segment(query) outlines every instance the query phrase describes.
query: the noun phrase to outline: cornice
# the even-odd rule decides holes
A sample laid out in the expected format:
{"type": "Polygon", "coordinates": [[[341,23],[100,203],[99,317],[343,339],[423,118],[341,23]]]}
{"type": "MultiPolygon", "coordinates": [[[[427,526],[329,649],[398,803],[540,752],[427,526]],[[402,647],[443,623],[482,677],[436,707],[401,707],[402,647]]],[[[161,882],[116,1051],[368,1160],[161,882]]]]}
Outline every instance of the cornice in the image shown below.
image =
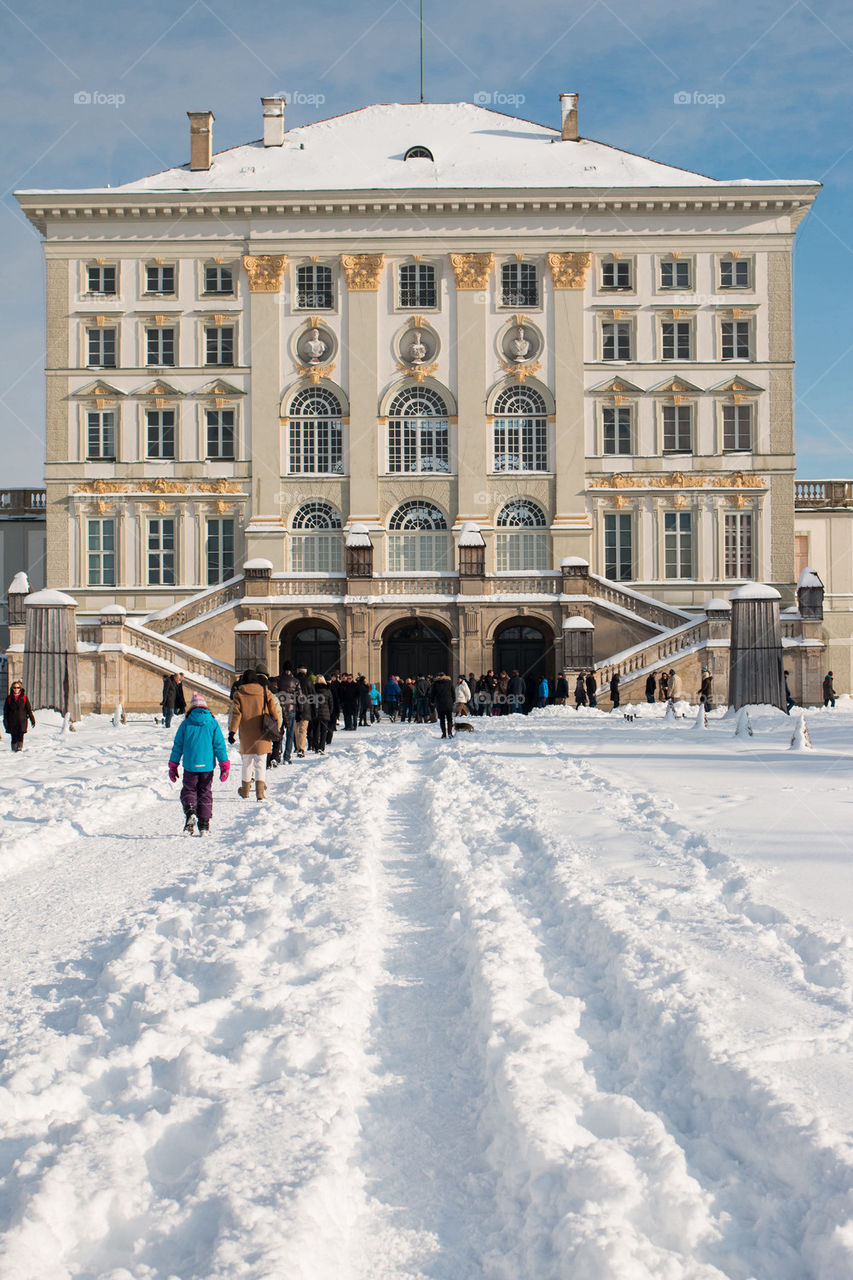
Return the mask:
{"type": "Polygon", "coordinates": [[[689,187],[582,189],[454,190],[414,192],[231,192],[22,191],[15,195],[24,213],[43,235],[48,220],[79,221],[107,220],[140,221],[158,217],[187,218],[285,217],[396,214],[494,214],[541,213],[568,214],[609,213],[623,215],[644,212],[678,214],[688,210],[727,215],[740,212],[790,216],[796,228],[821,188],[817,183],[790,184],[774,183],[766,185],[728,185],[689,187]]]}

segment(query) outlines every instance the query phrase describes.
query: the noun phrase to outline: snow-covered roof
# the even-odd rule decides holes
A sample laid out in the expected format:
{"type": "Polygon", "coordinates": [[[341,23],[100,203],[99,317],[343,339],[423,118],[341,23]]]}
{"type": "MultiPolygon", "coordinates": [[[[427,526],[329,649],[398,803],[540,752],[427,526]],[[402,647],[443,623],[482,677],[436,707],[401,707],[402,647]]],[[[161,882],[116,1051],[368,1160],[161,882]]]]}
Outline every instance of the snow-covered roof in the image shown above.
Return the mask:
{"type": "Polygon", "coordinates": [[[348,528],[345,543],[346,547],[369,547],[372,545],[367,526],[360,523],[355,523],[348,528]]]}
{"type": "Polygon", "coordinates": [[[234,632],[244,633],[267,632],[269,628],[266,623],[260,620],[244,620],[234,626],[234,632]]]}
{"type": "Polygon", "coordinates": [[[755,582],[749,582],[729,593],[730,601],[743,600],[781,600],[780,592],[766,584],[755,582]]]}
{"type": "Polygon", "coordinates": [[[704,606],[706,614],[710,611],[731,611],[731,605],[729,601],[718,597],[714,597],[706,602],[704,606]]]}
{"type": "Polygon", "coordinates": [[[483,547],[485,544],[480,527],[474,522],[465,522],[462,527],[459,538],[459,547],[483,547]]]}
{"type": "Polygon", "coordinates": [[[18,571],[15,575],[8,589],[8,594],[29,594],[30,587],[27,575],[24,571],[18,571]]]}
{"type": "Polygon", "coordinates": [[[262,557],[257,557],[246,561],[243,566],[243,570],[256,570],[267,569],[272,570],[273,566],[271,561],[262,557]]]}
{"type": "MultiPolygon", "coordinates": [[[[732,185],[588,139],[563,141],[559,130],[465,102],[433,104],[378,104],[286,131],[284,145],[267,147],[259,140],[214,154],[211,169],[192,171],[187,163],[111,189],[115,192],[212,191],[273,191],[394,190],[505,188],[629,188],[732,185]],[[435,159],[403,158],[414,145],[427,148],[435,159]]],[[[740,180],[735,185],[776,185],[775,180],[769,183],[740,180]]]]}
{"type": "Polygon", "coordinates": [[[33,605],[40,606],[71,605],[76,606],[77,602],[74,598],[69,595],[53,589],[45,589],[38,592],[30,594],[27,598],[26,603],[28,607],[33,605]]]}
{"type": "Polygon", "coordinates": [[[574,555],[560,559],[560,567],[589,567],[589,561],[582,557],[574,555]]]}
{"type": "Polygon", "coordinates": [[[593,630],[594,626],[593,622],[583,617],[575,616],[567,618],[562,622],[562,630],[593,630]]]}
{"type": "Polygon", "coordinates": [[[99,612],[99,616],[124,616],[128,613],[125,607],[117,603],[112,603],[114,604],[104,606],[99,612]]]}
{"type": "Polygon", "coordinates": [[[812,568],[806,566],[801,573],[798,580],[797,589],[805,588],[824,587],[822,581],[816,571],[812,568]]]}

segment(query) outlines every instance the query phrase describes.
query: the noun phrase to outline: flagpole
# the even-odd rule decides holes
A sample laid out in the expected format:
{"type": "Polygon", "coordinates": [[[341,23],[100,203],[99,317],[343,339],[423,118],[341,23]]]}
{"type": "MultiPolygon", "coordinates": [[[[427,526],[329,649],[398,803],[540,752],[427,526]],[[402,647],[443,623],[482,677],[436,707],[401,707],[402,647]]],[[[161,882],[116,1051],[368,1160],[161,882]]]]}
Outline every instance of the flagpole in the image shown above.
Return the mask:
{"type": "Polygon", "coordinates": [[[423,54],[423,0],[419,0],[420,47],[420,101],[422,105],[424,101],[424,77],[423,54]]]}

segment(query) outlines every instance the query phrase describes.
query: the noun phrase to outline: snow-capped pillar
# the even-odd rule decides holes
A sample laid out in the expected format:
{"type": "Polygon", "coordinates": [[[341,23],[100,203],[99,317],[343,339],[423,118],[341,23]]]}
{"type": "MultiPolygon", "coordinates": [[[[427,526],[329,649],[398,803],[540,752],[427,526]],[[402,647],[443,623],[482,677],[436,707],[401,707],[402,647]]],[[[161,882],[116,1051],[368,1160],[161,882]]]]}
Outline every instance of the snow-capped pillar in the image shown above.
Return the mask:
{"type": "Polygon", "coordinates": [[[729,705],[736,709],[749,705],[770,705],[785,709],[779,605],[780,594],[775,588],[760,583],[750,582],[730,593],[732,608],[732,625],[729,692],[729,705]]]}
{"type": "Polygon", "coordinates": [[[590,557],[592,545],[592,521],[587,511],[585,488],[586,439],[584,395],[584,307],[586,279],[591,257],[589,252],[561,252],[547,254],[553,289],[554,341],[554,392],[556,405],[553,468],[556,474],[555,507],[552,529],[554,562],[570,555],[590,557]]]}
{"type": "Polygon", "coordinates": [[[475,253],[450,253],[450,262],[455,282],[457,395],[458,427],[457,434],[457,520],[474,522],[489,518],[493,502],[483,497],[484,477],[489,473],[490,427],[483,427],[483,390],[488,384],[486,365],[487,353],[487,320],[489,313],[489,294],[494,266],[494,254],[490,252],[475,253]]]}
{"type": "MultiPolygon", "coordinates": [[[[251,383],[250,405],[251,423],[247,425],[251,437],[252,479],[251,516],[245,530],[247,554],[267,556],[278,570],[284,570],[285,531],[281,516],[281,435],[279,398],[281,382],[281,289],[288,258],[283,254],[258,256],[247,255],[242,259],[249,281],[249,316],[251,383]]],[[[237,335],[240,341],[245,343],[245,335],[237,335]]]]}
{"type": "Polygon", "coordinates": [[[265,622],[255,619],[247,619],[234,626],[235,656],[234,662],[238,675],[247,669],[254,669],[259,662],[268,665],[268,638],[269,630],[265,622]]]}
{"type": "Polygon", "coordinates": [[[577,615],[566,618],[562,623],[563,653],[563,669],[571,672],[587,671],[593,667],[594,659],[594,625],[592,621],[582,616],[577,615]]]}
{"type": "Polygon", "coordinates": [[[347,299],[349,346],[349,387],[350,409],[349,440],[350,475],[350,519],[372,527],[379,526],[378,497],[378,458],[385,445],[377,449],[377,370],[379,366],[378,339],[378,293],[385,261],[384,254],[341,254],[341,264],[347,283],[347,299]]]}
{"type": "Polygon", "coordinates": [[[104,713],[120,704],[124,706],[133,701],[132,691],[127,688],[128,665],[125,661],[122,647],[127,641],[124,630],[126,619],[126,609],[114,601],[103,607],[99,613],[100,635],[100,651],[97,656],[96,677],[93,690],[95,712],[104,713]]]}
{"type": "Polygon", "coordinates": [[[10,627],[25,625],[25,601],[30,592],[30,586],[26,573],[22,571],[16,574],[11,583],[8,590],[8,618],[10,627]]]}
{"type": "Polygon", "coordinates": [[[33,709],[54,709],[76,721],[80,720],[80,704],[76,624],[76,599],[57,590],[44,590],[27,596],[23,679],[33,709]]]}

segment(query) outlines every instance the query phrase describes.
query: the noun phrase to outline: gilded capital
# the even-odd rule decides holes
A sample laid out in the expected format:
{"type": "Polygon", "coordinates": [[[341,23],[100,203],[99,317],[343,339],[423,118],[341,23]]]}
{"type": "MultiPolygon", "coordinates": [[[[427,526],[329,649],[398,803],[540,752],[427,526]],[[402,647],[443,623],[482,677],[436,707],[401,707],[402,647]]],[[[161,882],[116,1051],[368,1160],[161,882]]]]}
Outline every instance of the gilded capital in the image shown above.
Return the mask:
{"type": "Polygon", "coordinates": [[[485,290],[488,286],[490,275],[494,265],[494,254],[490,252],[484,253],[450,253],[450,261],[455,279],[457,290],[485,290]]]}
{"type": "Polygon", "coordinates": [[[275,293],[280,292],[287,261],[287,255],[273,255],[253,256],[247,255],[243,257],[243,264],[247,272],[249,279],[250,292],[256,292],[275,293]]]}
{"type": "Polygon", "coordinates": [[[590,252],[570,252],[566,253],[547,253],[547,263],[552,275],[554,289],[583,289],[585,284],[587,271],[590,265],[591,257],[590,252]]]}
{"type": "Polygon", "coordinates": [[[378,291],[381,275],[384,267],[385,257],[384,253],[376,254],[341,254],[341,264],[346,277],[348,290],[356,291],[378,291]]]}

